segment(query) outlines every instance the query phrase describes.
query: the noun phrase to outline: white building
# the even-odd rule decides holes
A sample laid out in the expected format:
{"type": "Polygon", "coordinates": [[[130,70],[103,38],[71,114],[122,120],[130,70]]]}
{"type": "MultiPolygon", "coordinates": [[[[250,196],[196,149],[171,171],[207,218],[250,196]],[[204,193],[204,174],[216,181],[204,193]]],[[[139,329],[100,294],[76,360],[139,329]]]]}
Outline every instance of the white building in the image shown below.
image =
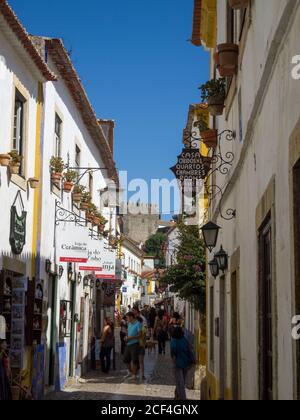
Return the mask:
{"type": "Polygon", "coordinates": [[[143,257],[144,253],[137,243],[126,236],[122,238],[121,252],[122,254],[123,281],[122,292],[122,301],[121,303],[124,310],[128,311],[129,307],[132,309],[135,303],[141,304],[143,298],[145,294],[145,290],[142,281],[142,275],[143,257]]]}
{"type": "MultiPolygon", "coordinates": [[[[9,168],[1,168],[0,200],[3,204],[0,228],[1,269],[0,300],[0,313],[10,312],[7,325],[16,331],[8,331],[7,336],[13,361],[20,368],[29,368],[29,384],[38,382],[31,375],[31,351],[40,353],[41,364],[36,370],[50,389],[63,387],[68,380],[81,375],[88,367],[91,340],[100,330],[105,307],[114,307],[114,289],[117,242],[117,201],[107,202],[108,196],[107,190],[114,181],[118,189],[118,176],[113,158],[114,121],[98,120],[89,102],[84,89],[61,40],[36,37],[29,37],[6,2],[1,0],[0,17],[0,112],[1,129],[0,138],[0,154],[6,154],[15,148],[24,157],[18,173],[12,176],[9,168]],[[79,183],[90,193],[91,199],[107,220],[104,234],[99,230],[75,201],[71,192],[66,192],[64,181],[54,182],[49,162],[53,156],[63,160],[65,166],[61,171],[65,176],[69,169],[75,171],[79,183]],[[16,284],[14,289],[23,287],[23,298],[18,290],[10,299],[5,295],[12,286],[11,278],[24,279],[23,283],[16,284]],[[35,177],[39,189],[30,189],[28,180],[35,177]],[[18,323],[13,324],[14,319],[23,321],[18,323]],[[25,357],[19,361],[20,353],[25,357]],[[26,352],[20,349],[26,347],[26,352]]],[[[34,390],[36,398],[42,397],[43,389],[34,390]]],[[[1,163],[6,164],[4,155],[1,163]]]]}
{"type": "MultiPolygon", "coordinates": [[[[299,176],[300,154],[299,142],[300,134],[300,82],[292,77],[293,58],[299,51],[300,27],[300,2],[291,0],[245,1],[245,8],[233,11],[226,0],[211,1],[208,9],[208,0],[195,1],[194,32],[193,42],[197,43],[197,35],[214,52],[217,45],[224,43],[236,43],[239,47],[238,63],[236,74],[227,80],[225,108],[222,116],[211,118],[211,126],[220,131],[230,130],[236,133],[235,141],[228,142],[222,138],[223,153],[234,152],[234,162],[227,175],[216,172],[212,182],[222,188],[223,199],[220,204],[220,196],[210,204],[210,219],[221,227],[215,252],[219,251],[221,244],[229,256],[229,270],[208,281],[208,399],[279,399],[288,400],[300,398],[300,382],[299,343],[292,338],[292,318],[300,312],[299,291],[299,207],[300,181],[299,176]],[[227,213],[227,209],[235,210],[236,214],[231,212],[227,213]]],[[[215,60],[211,61],[210,78],[218,77],[215,60]]]]}

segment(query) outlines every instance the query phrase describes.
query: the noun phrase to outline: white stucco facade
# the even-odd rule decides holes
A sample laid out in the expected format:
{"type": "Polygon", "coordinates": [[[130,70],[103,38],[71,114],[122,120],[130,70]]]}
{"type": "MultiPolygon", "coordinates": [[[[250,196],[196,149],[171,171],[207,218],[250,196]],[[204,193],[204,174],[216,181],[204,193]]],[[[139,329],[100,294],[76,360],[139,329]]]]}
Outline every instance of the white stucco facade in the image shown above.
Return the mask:
{"type": "MultiPolygon", "coordinates": [[[[297,399],[297,365],[295,357],[295,343],[291,335],[291,322],[295,309],[295,257],[293,245],[294,207],[291,179],[293,168],[291,164],[296,158],[294,154],[297,148],[292,141],[300,121],[300,83],[292,78],[292,57],[299,53],[300,21],[300,5],[298,1],[269,0],[249,2],[240,50],[238,75],[233,79],[227,98],[223,116],[216,119],[216,128],[221,132],[228,129],[236,132],[237,138],[231,142],[222,141],[223,152],[230,151],[236,155],[230,173],[224,176],[217,172],[214,183],[223,188],[222,212],[225,217],[227,208],[236,210],[236,218],[226,222],[220,215],[217,201],[210,208],[210,218],[221,227],[216,253],[222,244],[230,258],[228,271],[224,277],[211,278],[208,284],[208,313],[211,317],[208,328],[209,341],[208,356],[208,370],[219,382],[225,381],[224,389],[218,394],[221,398],[232,397],[234,362],[238,364],[238,397],[244,400],[262,398],[265,378],[261,365],[263,343],[261,335],[262,313],[260,288],[262,279],[260,275],[264,256],[260,253],[259,240],[261,229],[270,216],[272,264],[271,272],[272,306],[272,344],[273,348],[272,387],[272,399],[297,399]],[[238,317],[235,332],[232,328],[232,286],[236,280],[238,317]],[[224,343],[220,350],[221,337],[215,333],[215,320],[220,320],[224,343]],[[234,339],[238,340],[236,359],[232,355],[234,339]]],[[[218,0],[217,5],[217,44],[226,42],[226,1],[218,0]]],[[[238,42],[240,28],[237,10],[234,42],[238,42]]],[[[215,70],[211,66],[211,79],[215,70]]]]}

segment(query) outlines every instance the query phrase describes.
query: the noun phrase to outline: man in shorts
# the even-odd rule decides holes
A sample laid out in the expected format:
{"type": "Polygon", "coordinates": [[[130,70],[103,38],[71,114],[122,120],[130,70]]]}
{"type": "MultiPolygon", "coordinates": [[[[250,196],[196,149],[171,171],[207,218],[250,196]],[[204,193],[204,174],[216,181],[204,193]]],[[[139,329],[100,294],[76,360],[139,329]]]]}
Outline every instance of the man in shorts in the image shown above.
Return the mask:
{"type": "Polygon", "coordinates": [[[126,317],[127,317],[128,327],[128,334],[126,338],[126,347],[124,357],[124,363],[127,364],[129,373],[126,377],[135,381],[137,380],[137,374],[139,363],[139,349],[140,351],[139,343],[141,332],[142,327],[140,323],[136,318],[133,312],[129,312],[126,317]]]}

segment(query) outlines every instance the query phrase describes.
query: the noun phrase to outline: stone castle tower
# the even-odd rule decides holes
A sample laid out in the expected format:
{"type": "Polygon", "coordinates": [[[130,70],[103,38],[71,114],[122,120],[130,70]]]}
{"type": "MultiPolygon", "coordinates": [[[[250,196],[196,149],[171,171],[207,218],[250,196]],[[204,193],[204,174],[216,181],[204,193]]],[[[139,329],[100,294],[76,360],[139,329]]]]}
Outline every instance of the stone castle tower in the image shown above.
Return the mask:
{"type": "Polygon", "coordinates": [[[152,235],[155,234],[159,226],[160,216],[158,206],[149,204],[133,203],[129,203],[127,206],[127,213],[125,210],[123,213],[123,233],[130,238],[138,243],[145,243],[148,238],[152,235]]]}

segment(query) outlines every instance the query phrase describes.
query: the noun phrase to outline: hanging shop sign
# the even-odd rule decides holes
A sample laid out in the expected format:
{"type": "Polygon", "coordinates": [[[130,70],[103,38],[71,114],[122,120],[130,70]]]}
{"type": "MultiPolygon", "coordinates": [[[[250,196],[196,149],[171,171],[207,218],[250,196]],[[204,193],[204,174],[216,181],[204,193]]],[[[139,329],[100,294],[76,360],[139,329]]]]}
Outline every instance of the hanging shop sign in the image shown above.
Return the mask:
{"type": "Polygon", "coordinates": [[[198,149],[185,148],[182,152],[178,157],[178,161],[176,165],[170,169],[174,174],[177,180],[182,182],[188,180],[194,181],[198,180],[202,180],[206,178],[207,174],[208,174],[209,168],[205,163],[203,157],[198,149]]]}
{"type": "Polygon", "coordinates": [[[97,273],[102,272],[103,268],[102,267],[102,262],[104,245],[104,241],[94,240],[96,239],[90,238],[89,237],[88,244],[88,258],[87,263],[79,266],[79,270],[84,271],[92,272],[96,272],[97,273]]]}
{"type": "Polygon", "coordinates": [[[111,249],[108,245],[108,243],[104,242],[103,250],[102,265],[102,269],[101,273],[97,274],[96,277],[100,279],[103,279],[116,280],[116,250],[111,249]]]}
{"type": "Polygon", "coordinates": [[[75,225],[68,223],[63,224],[65,225],[61,224],[58,230],[57,241],[57,250],[60,262],[77,263],[82,263],[86,264],[88,260],[88,253],[89,233],[87,228],[78,225],[75,225]]]}
{"type": "Polygon", "coordinates": [[[13,254],[20,255],[22,252],[26,242],[26,225],[27,213],[23,210],[20,217],[18,214],[16,206],[13,205],[11,208],[11,212],[10,233],[10,243],[13,254]]]}

